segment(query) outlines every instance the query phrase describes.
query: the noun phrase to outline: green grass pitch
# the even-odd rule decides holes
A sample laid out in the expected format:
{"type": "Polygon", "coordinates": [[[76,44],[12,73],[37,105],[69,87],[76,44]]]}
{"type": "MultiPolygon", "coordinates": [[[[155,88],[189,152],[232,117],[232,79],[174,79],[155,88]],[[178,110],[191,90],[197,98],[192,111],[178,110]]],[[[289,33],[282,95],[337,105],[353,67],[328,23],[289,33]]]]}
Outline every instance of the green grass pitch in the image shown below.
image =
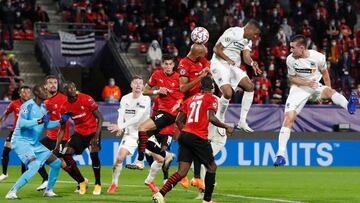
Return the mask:
{"type": "MultiPolygon", "coordinates": [[[[217,182],[214,192],[213,200],[217,202],[286,202],[290,203],[301,202],[360,202],[360,168],[305,168],[285,167],[281,168],[265,167],[218,167],[216,182],[217,182]]],[[[149,168],[146,168],[142,171],[135,171],[123,169],[119,182],[119,187],[117,192],[113,194],[107,194],[106,191],[108,186],[111,181],[111,167],[102,167],[102,195],[98,196],[92,195],[94,177],[90,167],[81,167],[80,169],[85,176],[89,179],[90,184],[87,194],[82,196],[73,192],[76,185],[64,171],[61,171],[55,190],[61,197],[51,199],[42,197],[42,192],[38,192],[34,189],[40,184],[40,177],[38,174],[23,188],[17,193],[22,202],[54,202],[68,203],[81,202],[85,203],[92,202],[151,202],[152,193],[143,183],[147,175],[149,168]]],[[[193,187],[186,191],[179,183],[172,192],[167,194],[166,198],[167,202],[184,202],[189,203],[202,201],[193,199],[198,195],[196,191],[193,187]]],[[[0,202],[15,202],[13,201],[5,201],[5,196],[7,192],[18,178],[20,173],[20,168],[13,166],[9,168],[9,178],[0,184],[0,202]]],[[[160,174],[155,181],[159,188],[162,184],[162,174],[160,174]]],[[[191,170],[188,175],[190,180],[192,176],[191,170]]],[[[171,172],[174,172],[175,168],[171,168],[171,172]]]]}

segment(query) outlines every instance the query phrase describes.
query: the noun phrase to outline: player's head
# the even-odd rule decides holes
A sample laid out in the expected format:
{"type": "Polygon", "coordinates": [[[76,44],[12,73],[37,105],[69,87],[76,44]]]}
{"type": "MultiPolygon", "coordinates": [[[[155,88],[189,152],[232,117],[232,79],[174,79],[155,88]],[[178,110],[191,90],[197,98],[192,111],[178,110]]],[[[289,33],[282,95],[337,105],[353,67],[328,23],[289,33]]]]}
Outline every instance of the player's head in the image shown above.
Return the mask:
{"type": "Polygon", "coordinates": [[[47,91],[45,85],[46,84],[38,84],[34,86],[32,90],[33,93],[36,99],[37,98],[42,100],[46,100],[48,97],[47,91]]]}
{"type": "Polygon", "coordinates": [[[19,92],[20,98],[24,101],[28,101],[26,100],[30,99],[31,93],[31,88],[28,86],[24,86],[26,85],[22,86],[21,86],[19,90],[19,92]]]}
{"type": "Polygon", "coordinates": [[[209,76],[205,76],[201,81],[200,89],[204,92],[211,92],[214,87],[213,85],[213,81],[211,77],[209,76]]]}
{"type": "Polygon", "coordinates": [[[303,35],[299,35],[301,34],[297,35],[296,35],[291,39],[290,44],[290,52],[292,52],[294,57],[301,57],[303,55],[307,48],[307,44],[306,37],[303,35]]]}
{"type": "Polygon", "coordinates": [[[77,93],[77,89],[75,83],[71,81],[67,81],[66,83],[65,81],[64,88],[64,94],[68,97],[76,97],[77,93]]]}
{"type": "Polygon", "coordinates": [[[206,53],[207,53],[207,49],[205,45],[201,44],[194,43],[191,47],[190,52],[190,54],[189,55],[194,57],[196,61],[200,60],[200,58],[205,57],[206,53]]]}
{"type": "Polygon", "coordinates": [[[244,28],[244,37],[250,40],[254,40],[256,37],[260,35],[261,31],[261,27],[259,23],[255,20],[254,19],[250,19],[247,23],[244,28]]]}
{"type": "Polygon", "coordinates": [[[132,92],[135,93],[140,93],[142,92],[144,87],[144,83],[142,77],[137,75],[135,75],[132,79],[131,84],[132,92]]]}
{"type": "Polygon", "coordinates": [[[45,83],[47,91],[51,94],[55,94],[58,90],[58,78],[56,76],[52,75],[48,75],[46,78],[45,83]]]}
{"type": "Polygon", "coordinates": [[[175,57],[172,55],[168,54],[164,54],[162,58],[162,67],[165,73],[170,75],[171,74],[173,73],[175,65],[175,57]]]}

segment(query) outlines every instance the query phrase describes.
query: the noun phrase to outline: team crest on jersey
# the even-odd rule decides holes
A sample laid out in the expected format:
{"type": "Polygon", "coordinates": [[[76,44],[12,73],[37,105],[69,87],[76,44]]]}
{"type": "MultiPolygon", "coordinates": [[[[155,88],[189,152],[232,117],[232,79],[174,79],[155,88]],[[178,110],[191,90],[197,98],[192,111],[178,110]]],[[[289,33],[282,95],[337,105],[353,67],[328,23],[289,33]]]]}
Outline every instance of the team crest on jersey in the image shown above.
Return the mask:
{"type": "Polygon", "coordinates": [[[84,106],[79,107],[83,110],[85,109],[84,106]]]}
{"type": "Polygon", "coordinates": [[[217,108],[217,102],[214,102],[213,105],[213,107],[217,108]]]}
{"type": "Polygon", "coordinates": [[[174,81],[171,85],[174,87],[175,85],[174,81]]]}
{"type": "Polygon", "coordinates": [[[22,113],[26,114],[29,113],[28,109],[24,109],[23,108],[22,113]]]}
{"type": "Polygon", "coordinates": [[[225,40],[225,42],[230,42],[231,41],[230,37],[226,37],[225,40]]]}
{"type": "Polygon", "coordinates": [[[162,83],[163,83],[163,80],[161,79],[158,80],[162,83]]]}
{"type": "Polygon", "coordinates": [[[58,106],[56,103],[54,106],[55,110],[58,106]]]}
{"type": "Polygon", "coordinates": [[[179,75],[185,75],[186,74],[186,70],[184,69],[180,69],[179,73],[181,74],[179,75]]]}

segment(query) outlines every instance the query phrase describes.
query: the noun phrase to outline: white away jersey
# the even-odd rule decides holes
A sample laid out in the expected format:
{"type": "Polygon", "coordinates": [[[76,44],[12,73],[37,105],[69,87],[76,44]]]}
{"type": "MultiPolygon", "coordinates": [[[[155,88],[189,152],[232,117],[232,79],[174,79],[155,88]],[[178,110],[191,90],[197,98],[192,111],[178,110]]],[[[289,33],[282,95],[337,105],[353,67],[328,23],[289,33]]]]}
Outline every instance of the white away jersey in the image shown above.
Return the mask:
{"type": "MultiPolygon", "coordinates": [[[[231,27],[226,30],[221,36],[218,40],[217,43],[221,43],[224,47],[223,53],[235,62],[235,66],[239,67],[241,63],[241,57],[240,55],[243,50],[248,49],[246,50],[251,50],[252,44],[251,40],[245,39],[244,36],[244,28],[240,27],[231,27]]],[[[217,59],[221,61],[222,62],[226,62],[221,58],[216,56],[214,52],[212,59],[217,59]]]]}
{"type": "Polygon", "coordinates": [[[143,122],[150,117],[151,101],[149,96],[147,96],[141,95],[141,96],[137,98],[133,98],[133,93],[130,93],[124,96],[123,96],[120,102],[120,107],[118,110],[119,115],[118,118],[118,126],[123,129],[125,130],[125,136],[129,134],[138,136],[138,126],[143,122]]]}
{"type": "Polygon", "coordinates": [[[297,59],[293,57],[293,54],[290,54],[287,58],[286,62],[288,69],[288,75],[293,76],[297,76],[302,79],[320,81],[322,77],[321,71],[327,68],[326,65],[326,59],[325,55],[317,51],[313,50],[309,50],[309,57],[307,58],[299,58],[297,59]]]}

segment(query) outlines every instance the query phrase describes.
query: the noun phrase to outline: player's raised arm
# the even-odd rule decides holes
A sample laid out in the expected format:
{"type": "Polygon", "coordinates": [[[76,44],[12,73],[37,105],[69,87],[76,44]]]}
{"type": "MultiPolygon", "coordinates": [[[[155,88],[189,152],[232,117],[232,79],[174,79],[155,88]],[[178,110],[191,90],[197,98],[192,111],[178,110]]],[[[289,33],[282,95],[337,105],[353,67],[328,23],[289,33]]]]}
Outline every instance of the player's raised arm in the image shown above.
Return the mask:
{"type": "Polygon", "coordinates": [[[185,114],[181,111],[180,111],[177,116],[176,118],[176,122],[175,120],[177,127],[178,125],[178,129],[181,130],[183,127],[186,121],[186,114],[185,114]]]}
{"type": "Polygon", "coordinates": [[[213,51],[216,55],[216,56],[221,58],[226,61],[229,65],[235,65],[235,62],[228,57],[224,52],[224,47],[223,45],[220,41],[214,46],[213,51]]]}

